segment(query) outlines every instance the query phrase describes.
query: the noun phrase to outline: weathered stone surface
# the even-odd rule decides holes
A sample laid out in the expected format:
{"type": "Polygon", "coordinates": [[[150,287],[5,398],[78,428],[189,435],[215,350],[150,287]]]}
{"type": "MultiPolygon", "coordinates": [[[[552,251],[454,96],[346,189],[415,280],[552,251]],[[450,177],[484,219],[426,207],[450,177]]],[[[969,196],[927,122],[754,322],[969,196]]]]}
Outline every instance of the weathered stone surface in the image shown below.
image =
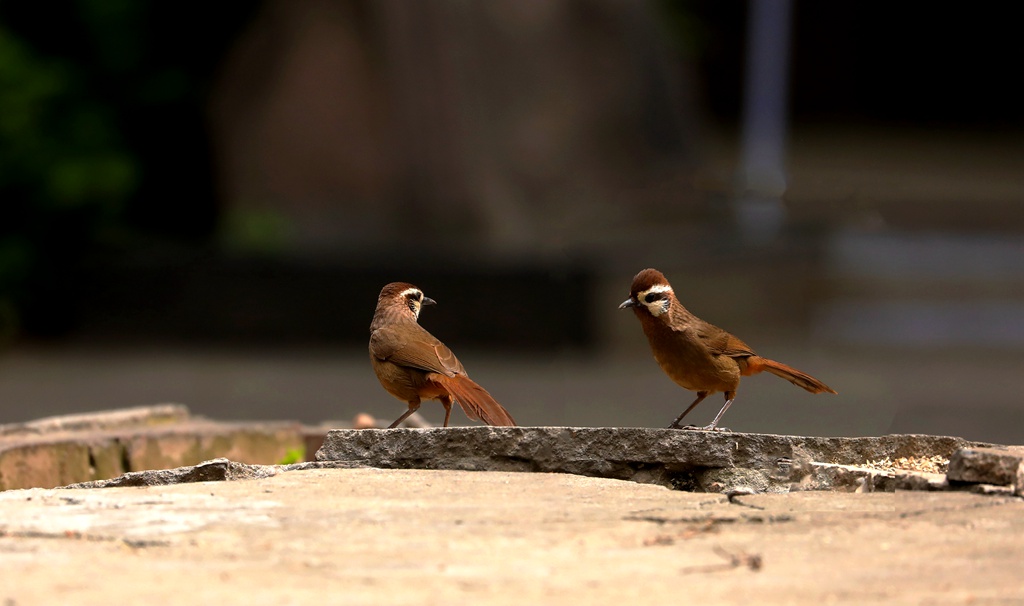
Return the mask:
{"type": "Polygon", "coordinates": [[[188,417],[186,408],[175,404],[48,419],[8,427],[0,437],[0,490],[34,487],[52,487],[113,477],[126,472],[148,469],[163,469],[196,464],[219,457],[252,464],[274,464],[286,459],[292,451],[302,449],[304,444],[301,425],[290,422],[227,423],[188,417]]]}
{"type": "Polygon", "coordinates": [[[0,442],[0,490],[15,488],[39,486],[52,487],[92,477],[92,471],[90,465],[90,445],[83,443],[62,441],[55,442],[29,443],[7,448],[0,442]]]}
{"type": "Polygon", "coordinates": [[[1015,483],[1015,493],[1017,496],[1024,497],[1024,461],[1018,465],[1015,483]]]}
{"type": "Polygon", "coordinates": [[[970,492],[983,495],[1012,497],[1014,494],[1014,487],[1011,485],[1001,485],[983,484],[970,484],[970,492]]]}
{"type": "Polygon", "coordinates": [[[235,462],[225,458],[219,458],[202,462],[197,465],[180,467],[172,469],[150,470],[126,473],[114,478],[76,483],[61,487],[67,489],[96,488],[110,488],[134,486],[159,486],[199,482],[231,481],[264,478],[288,471],[298,471],[312,469],[345,468],[356,468],[360,465],[344,462],[308,462],[285,465],[253,465],[235,462]]]}
{"type": "Polygon", "coordinates": [[[985,448],[974,447],[958,449],[951,457],[947,474],[948,479],[953,482],[959,482],[980,483],[998,485],[1011,485],[1015,483],[1017,469],[1024,460],[1024,448],[1019,447],[985,448]]]}
{"type": "Polygon", "coordinates": [[[815,472],[806,479],[806,485],[801,488],[808,490],[827,490],[857,492],[891,492],[895,490],[895,475],[891,472],[852,465],[844,465],[821,463],[811,463],[815,472]]]}
{"type": "MultiPolygon", "coordinates": [[[[460,427],[450,428],[374,430],[336,430],[329,432],[316,456],[317,460],[356,461],[373,467],[514,471],[559,472],[653,483],[689,490],[724,491],[751,489],[761,492],[827,488],[830,482],[812,477],[816,470],[812,463],[854,465],[885,457],[950,455],[957,449],[976,445],[960,438],[918,435],[897,435],[861,438],[809,437],[635,428],[499,427],[460,427]]],[[[894,490],[892,476],[877,480],[880,489],[894,490]]]]}
{"type": "Polygon", "coordinates": [[[206,481],[224,481],[240,479],[247,479],[272,476],[274,472],[266,471],[267,466],[248,465],[231,461],[225,458],[220,458],[202,462],[197,465],[170,469],[129,472],[115,478],[74,484],[64,488],[90,488],[136,486],[153,486],[206,481]]]}
{"type": "Polygon", "coordinates": [[[1020,604],[1024,598],[1019,566],[1024,557],[1024,500],[959,492],[840,493],[808,492],[732,496],[674,491],[655,486],[561,474],[362,469],[310,469],[244,481],[78,490],[31,489],[0,493],[0,604],[108,604],[126,601],[164,605],[317,603],[325,601],[352,604],[481,604],[485,605],[572,604],[676,603],[690,597],[702,604],[1020,604]]]}
{"type": "Polygon", "coordinates": [[[133,470],[156,469],[190,465],[220,457],[248,463],[272,464],[282,460],[290,449],[303,448],[304,442],[301,428],[297,423],[280,422],[230,423],[197,420],[187,424],[180,424],[171,430],[156,428],[138,431],[118,437],[133,470]]]}
{"type": "Polygon", "coordinates": [[[896,483],[895,490],[928,491],[946,490],[949,486],[945,474],[939,473],[913,472],[898,472],[895,477],[896,483]]]}

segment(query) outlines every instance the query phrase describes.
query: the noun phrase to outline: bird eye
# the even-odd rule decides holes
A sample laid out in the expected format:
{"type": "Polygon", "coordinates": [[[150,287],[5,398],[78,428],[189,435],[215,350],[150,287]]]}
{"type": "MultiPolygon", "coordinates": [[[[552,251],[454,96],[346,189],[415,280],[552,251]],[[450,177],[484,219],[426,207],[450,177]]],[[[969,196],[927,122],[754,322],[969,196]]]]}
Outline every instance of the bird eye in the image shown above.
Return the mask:
{"type": "Polygon", "coordinates": [[[421,300],[422,296],[422,292],[413,292],[415,293],[410,293],[409,296],[410,298],[417,301],[421,300]]]}
{"type": "Polygon", "coordinates": [[[659,294],[654,293],[650,293],[645,296],[644,300],[648,303],[652,303],[660,298],[659,294]]]}

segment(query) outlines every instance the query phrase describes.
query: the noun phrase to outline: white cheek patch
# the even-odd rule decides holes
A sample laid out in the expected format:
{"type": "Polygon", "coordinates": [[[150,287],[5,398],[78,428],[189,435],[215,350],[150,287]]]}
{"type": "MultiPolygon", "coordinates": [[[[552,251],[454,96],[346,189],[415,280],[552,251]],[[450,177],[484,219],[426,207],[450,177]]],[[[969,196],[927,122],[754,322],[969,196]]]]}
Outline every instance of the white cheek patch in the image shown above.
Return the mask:
{"type": "Polygon", "coordinates": [[[651,303],[644,303],[645,306],[653,316],[657,317],[667,312],[669,308],[669,299],[663,299],[661,300],[657,300],[651,303]]]}
{"type": "Polygon", "coordinates": [[[412,303],[412,311],[417,321],[421,310],[423,294],[418,288],[409,288],[399,293],[399,299],[404,299],[412,303]],[[412,294],[418,294],[420,295],[418,299],[407,299],[407,296],[412,294]]]}
{"type": "Polygon", "coordinates": [[[638,294],[637,298],[652,315],[657,317],[667,312],[670,306],[670,300],[667,298],[660,298],[652,302],[647,302],[645,297],[649,294],[660,294],[667,293],[672,294],[674,290],[668,285],[662,284],[658,284],[638,294]]]}

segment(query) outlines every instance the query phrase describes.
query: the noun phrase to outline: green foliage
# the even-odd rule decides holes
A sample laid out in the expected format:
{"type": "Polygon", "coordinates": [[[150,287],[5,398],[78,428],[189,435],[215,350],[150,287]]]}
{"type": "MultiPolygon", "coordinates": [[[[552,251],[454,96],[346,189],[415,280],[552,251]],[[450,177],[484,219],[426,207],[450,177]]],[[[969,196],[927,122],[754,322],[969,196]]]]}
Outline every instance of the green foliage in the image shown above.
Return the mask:
{"type": "Polygon", "coordinates": [[[159,3],[130,0],[75,0],[57,3],[0,3],[0,342],[17,332],[19,324],[36,334],[60,334],[73,320],[80,269],[86,258],[102,251],[109,260],[144,251],[151,236],[200,242],[214,231],[216,217],[214,183],[204,119],[206,86],[236,34],[261,5],[257,0],[188,1],[159,3]]]}
{"type": "Polygon", "coordinates": [[[224,218],[221,237],[227,249],[234,252],[252,254],[272,254],[285,249],[291,243],[293,230],[288,218],[280,213],[272,211],[256,211],[249,210],[231,212],[224,218]]]}
{"type": "Polygon", "coordinates": [[[276,464],[281,465],[288,465],[305,461],[305,449],[301,447],[293,448],[287,450],[285,456],[276,464]]]}
{"type": "Polygon", "coordinates": [[[136,183],[137,166],[120,141],[117,126],[105,107],[82,93],[83,83],[73,76],[71,67],[58,61],[39,58],[9,32],[0,27],[0,191],[8,213],[11,205],[38,208],[49,211],[71,208],[94,208],[108,215],[131,193],[136,183]]]}
{"type": "Polygon", "coordinates": [[[0,229],[0,339],[14,335],[21,315],[18,310],[29,305],[30,278],[37,276],[44,280],[48,270],[81,252],[81,245],[89,241],[97,224],[114,217],[137,184],[137,165],[120,141],[114,121],[104,107],[83,93],[83,84],[67,63],[40,57],[9,31],[0,25],[0,229]]]}

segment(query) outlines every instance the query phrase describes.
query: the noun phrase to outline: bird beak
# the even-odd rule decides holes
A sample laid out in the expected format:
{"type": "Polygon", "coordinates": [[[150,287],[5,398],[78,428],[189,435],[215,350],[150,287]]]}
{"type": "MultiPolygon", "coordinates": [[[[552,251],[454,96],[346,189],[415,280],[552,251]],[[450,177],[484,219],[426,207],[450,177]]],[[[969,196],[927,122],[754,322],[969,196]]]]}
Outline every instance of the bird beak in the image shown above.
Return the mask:
{"type": "Polygon", "coordinates": [[[623,309],[635,307],[637,304],[635,300],[631,297],[626,300],[621,304],[619,305],[618,309],[623,309]]]}
{"type": "Polygon", "coordinates": [[[436,304],[436,301],[428,297],[424,296],[421,302],[422,305],[432,305],[436,304]]]}

